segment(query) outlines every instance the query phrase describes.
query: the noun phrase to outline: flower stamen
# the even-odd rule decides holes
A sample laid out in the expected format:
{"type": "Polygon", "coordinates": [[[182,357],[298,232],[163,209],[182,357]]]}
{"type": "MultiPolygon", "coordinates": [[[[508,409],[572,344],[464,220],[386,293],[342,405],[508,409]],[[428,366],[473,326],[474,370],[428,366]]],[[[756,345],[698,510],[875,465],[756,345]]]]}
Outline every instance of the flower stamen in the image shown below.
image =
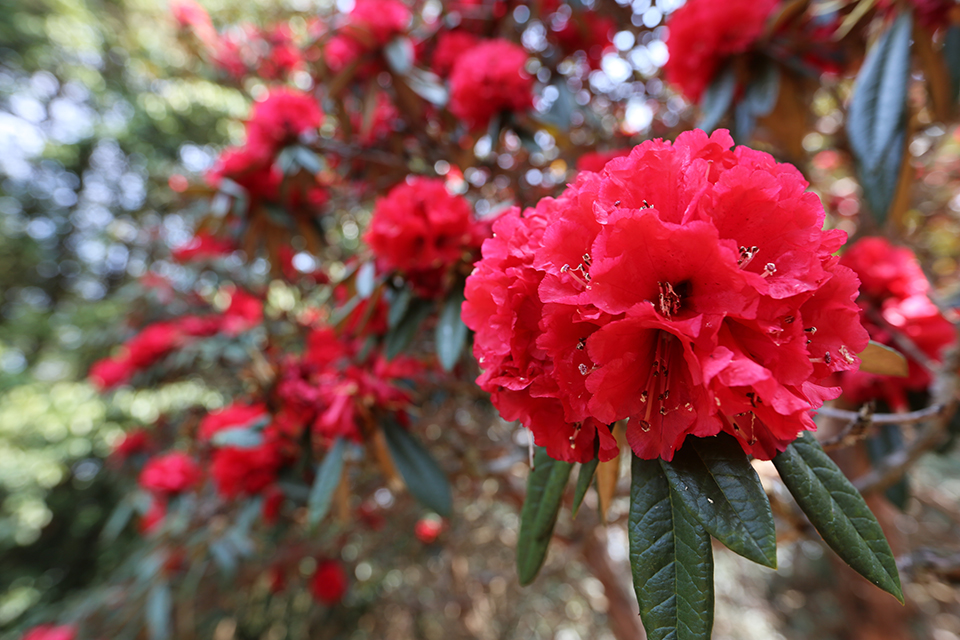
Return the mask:
{"type": "Polygon", "coordinates": [[[758,252],[758,246],[753,246],[748,248],[744,246],[739,246],[739,258],[737,262],[738,266],[743,270],[749,264],[758,252]]]}

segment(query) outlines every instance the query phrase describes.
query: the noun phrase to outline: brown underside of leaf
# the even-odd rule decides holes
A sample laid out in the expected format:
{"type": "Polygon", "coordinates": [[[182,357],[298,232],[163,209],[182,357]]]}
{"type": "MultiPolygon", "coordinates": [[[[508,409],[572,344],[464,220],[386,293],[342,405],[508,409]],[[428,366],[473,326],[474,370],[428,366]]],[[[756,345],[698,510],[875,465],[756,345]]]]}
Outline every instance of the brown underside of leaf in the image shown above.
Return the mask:
{"type": "Polygon", "coordinates": [[[866,349],[858,355],[861,360],[860,371],[880,375],[888,375],[900,377],[907,377],[909,369],[906,357],[894,349],[871,340],[866,349]]]}

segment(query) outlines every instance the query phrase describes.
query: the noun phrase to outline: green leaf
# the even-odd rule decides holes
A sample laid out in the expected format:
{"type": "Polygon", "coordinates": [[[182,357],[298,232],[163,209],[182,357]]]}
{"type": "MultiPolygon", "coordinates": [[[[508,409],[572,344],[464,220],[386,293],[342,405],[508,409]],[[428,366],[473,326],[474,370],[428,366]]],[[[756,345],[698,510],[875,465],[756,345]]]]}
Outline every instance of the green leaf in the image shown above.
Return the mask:
{"type": "Polygon", "coordinates": [[[707,532],[735,552],[750,560],[775,569],[777,565],[776,548],[776,531],[770,504],[757,475],[735,438],[726,434],[708,438],[688,438],[671,462],[661,461],[661,465],[672,488],[680,501],[703,526],[707,532]]]}
{"type": "Polygon", "coordinates": [[[213,435],[210,442],[217,447],[224,447],[229,446],[244,449],[256,448],[262,445],[264,441],[263,435],[259,430],[247,428],[232,428],[219,431],[213,435]]]}
{"type": "Polygon", "coordinates": [[[912,21],[910,12],[902,12],[869,52],[856,80],[847,118],[847,135],[858,164],[861,184],[878,223],[884,223],[891,205],[903,156],[907,115],[907,92],[910,70],[910,50],[912,21]]]}
{"type": "Polygon", "coordinates": [[[410,39],[406,37],[397,37],[388,42],[383,49],[384,56],[390,68],[395,72],[401,75],[407,74],[413,68],[414,54],[414,48],[410,39]]]}
{"type": "Polygon", "coordinates": [[[392,329],[404,318],[414,296],[411,288],[407,285],[397,292],[390,304],[388,315],[388,327],[392,329]]]}
{"type": "Polygon", "coordinates": [[[697,520],[681,503],[676,491],[671,486],[658,460],[644,460],[634,456],[632,464],[631,501],[628,528],[632,574],[642,620],[649,640],[709,640],[713,624],[714,598],[713,561],[710,537],[697,520]]]}
{"type": "Polygon", "coordinates": [[[366,262],[358,268],[356,276],[355,284],[357,295],[363,300],[368,299],[374,291],[376,286],[376,268],[374,262],[366,262]]]}
{"type": "Polygon", "coordinates": [[[960,91],[960,26],[956,25],[951,25],[946,29],[942,51],[950,77],[951,83],[951,91],[950,95],[956,100],[960,91]]]}
{"type": "Polygon", "coordinates": [[[412,91],[425,100],[436,106],[441,108],[445,107],[449,100],[449,95],[447,90],[444,86],[443,81],[440,77],[433,73],[417,67],[413,67],[404,76],[405,81],[412,91]]]}
{"type": "Polygon", "coordinates": [[[734,117],[734,128],[735,138],[742,143],[748,142],[753,133],[756,123],[756,118],[765,116],[770,114],[775,106],[779,92],[780,74],[778,67],[771,61],[764,61],[746,87],[742,98],[736,105],[734,117]]]}
{"type": "Polygon", "coordinates": [[[446,476],[433,458],[408,432],[392,421],[384,421],[383,426],[384,436],[393,461],[411,493],[420,503],[443,516],[449,516],[452,509],[452,499],[450,487],[446,476]]]}
{"type": "Polygon", "coordinates": [[[461,352],[466,341],[468,330],[461,317],[461,307],[465,298],[463,290],[459,290],[452,293],[444,303],[436,328],[435,338],[439,360],[444,370],[449,372],[453,369],[460,357],[461,352]]]}
{"type": "Polygon", "coordinates": [[[434,303],[417,298],[411,301],[403,317],[396,326],[389,329],[385,339],[385,354],[387,359],[391,360],[408,347],[412,342],[423,321],[427,318],[433,309],[434,303]]]}
{"type": "Polygon", "coordinates": [[[572,515],[576,515],[588,489],[594,478],[599,462],[599,457],[594,459],[580,466],[572,507],[572,515]]]}
{"type": "Polygon", "coordinates": [[[116,506],[101,530],[100,535],[100,540],[101,544],[107,545],[116,540],[126,527],[135,512],[136,505],[133,496],[126,496],[118,502],[116,506]]]}
{"type": "Polygon", "coordinates": [[[879,587],[893,595],[903,604],[903,596],[895,560],[882,530],[862,497],[809,432],[805,432],[772,460],[786,486],[826,543],[852,568],[879,587]]]}
{"type": "Polygon", "coordinates": [[[702,115],[701,120],[697,123],[697,127],[708,133],[712,132],[723,118],[732,103],[737,83],[735,74],[731,65],[727,65],[715,78],[703,94],[700,103],[700,107],[702,115]]]}
{"type": "Polygon", "coordinates": [[[315,479],[308,500],[308,521],[311,528],[316,527],[328,513],[331,506],[334,493],[341,480],[344,464],[344,453],[346,446],[346,441],[342,438],[337,438],[317,469],[315,479]]]}
{"type": "Polygon", "coordinates": [[[521,514],[517,548],[517,566],[520,585],[528,585],[534,580],[544,561],[572,466],[571,463],[555,460],[549,456],[544,448],[537,448],[533,467],[528,478],[527,492],[521,514]]]}
{"type": "Polygon", "coordinates": [[[172,597],[169,585],[165,580],[153,585],[148,592],[145,609],[146,624],[149,640],[166,640],[171,637],[170,622],[172,615],[172,597]]]}

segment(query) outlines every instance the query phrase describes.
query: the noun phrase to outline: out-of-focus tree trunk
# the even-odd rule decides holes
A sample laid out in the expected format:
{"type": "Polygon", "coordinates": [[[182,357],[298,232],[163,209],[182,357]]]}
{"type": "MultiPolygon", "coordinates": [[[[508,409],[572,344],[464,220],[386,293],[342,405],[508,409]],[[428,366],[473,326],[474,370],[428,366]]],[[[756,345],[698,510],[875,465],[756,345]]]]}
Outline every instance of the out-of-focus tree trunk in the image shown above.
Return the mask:
{"type": "Polygon", "coordinates": [[[602,584],[609,604],[607,613],[610,630],[618,640],[645,640],[646,637],[639,614],[635,595],[629,585],[629,581],[624,579],[624,571],[630,571],[618,566],[607,552],[607,536],[604,527],[596,526],[584,541],[582,554],[585,562],[593,574],[602,584]]]}

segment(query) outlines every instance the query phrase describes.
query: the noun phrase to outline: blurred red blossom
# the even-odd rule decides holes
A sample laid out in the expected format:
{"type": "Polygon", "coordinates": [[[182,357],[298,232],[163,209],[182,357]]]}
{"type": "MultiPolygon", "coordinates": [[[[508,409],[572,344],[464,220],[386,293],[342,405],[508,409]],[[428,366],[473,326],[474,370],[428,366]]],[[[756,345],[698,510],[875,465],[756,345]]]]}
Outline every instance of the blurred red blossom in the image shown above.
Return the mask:
{"type": "Polygon", "coordinates": [[[695,103],[699,101],[703,92],[709,85],[728,57],[748,51],[761,34],[768,17],[777,4],[779,0],[729,0],[725,2],[716,2],[712,0],[689,0],[666,19],[670,34],[667,41],[669,58],[664,68],[665,79],[680,89],[688,100],[695,103]]]}
{"type": "Polygon", "coordinates": [[[222,257],[231,254],[237,247],[231,239],[216,236],[207,232],[199,232],[187,242],[174,248],[171,252],[171,257],[178,262],[184,263],[195,260],[208,260],[222,257]]]}
{"type": "Polygon", "coordinates": [[[604,151],[594,151],[583,154],[577,161],[576,167],[577,171],[601,172],[608,162],[616,158],[622,157],[630,154],[631,149],[628,148],[624,149],[615,149],[604,151]]]}
{"type": "Polygon", "coordinates": [[[523,47],[503,39],[495,39],[482,42],[460,55],[454,63],[450,78],[450,111],[473,130],[481,130],[486,127],[493,116],[502,111],[523,111],[532,105],[533,78],[523,70],[529,56],[523,47]]]}
{"type": "Polygon", "coordinates": [[[341,564],[333,560],[326,559],[318,561],[316,570],[310,582],[310,590],[316,600],[325,605],[335,605],[342,600],[348,588],[348,577],[341,564]]]}
{"type": "Polygon", "coordinates": [[[494,224],[495,237],[483,243],[483,258],[467,282],[463,319],[476,333],[474,351],[484,371],[478,380],[506,419],[521,421],[553,458],[581,462],[593,458],[598,437],[601,460],[619,452],[607,425],[628,418],[627,440],[638,457],[671,459],[687,435],[706,437],[724,431],[736,436],[746,453],[768,460],[804,431],[816,428],[808,413],[841,391],[817,383],[832,372],[855,368],[868,337],[857,316],[857,277],[834,256],[846,237],[842,231],[823,231],[824,209],[797,169],[744,146],[733,149],[731,136],[721,129],[709,137],[700,130],[682,133],[674,144],[657,140],[638,145],[629,156],[611,161],[602,174],[582,172],[558,199],[545,199],[522,215],[516,209],[494,224]]]}
{"type": "MultiPolygon", "coordinates": [[[[884,238],[866,237],[853,244],[841,257],[841,264],[853,269],[862,281],[859,303],[863,324],[874,341],[897,348],[897,334],[908,340],[928,359],[939,363],[945,349],[957,342],[957,329],[929,298],[930,285],[911,249],[894,246],[884,238]]],[[[908,373],[906,378],[873,374],[855,370],[842,373],[840,377],[845,399],[853,403],[861,403],[874,399],[881,399],[891,408],[898,411],[910,409],[907,393],[925,391],[932,382],[931,373],[907,351],[908,373]]]]}
{"type": "Polygon", "coordinates": [[[377,201],[365,240],[372,248],[382,269],[386,271],[400,271],[423,297],[433,297],[441,292],[436,290],[444,273],[480,246],[483,239],[480,228],[475,225],[470,205],[464,197],[448,193],[443,180],[415,177],[397,186],[377,201]]]}
{"type": "Polygon", "coordinates": [[[436,541],[443,529],[444,524],[441,519],[434,517],[426,517],[417,521],[414,530],[415,535],[419,541],[425,544],[431,544],[436,541]]]}
{"type": "Polygon", "coordinates": [[[22,640],[75,640],[77,633],[77,628],[72,625],[62,625],[58,626],[52,625],[42,625],[31,628],[23,635],[22,640]]]}
{"type": "Polygon", "coordinates": [[[201,480],[202,473],[198,464],[195,459],[186,453],[174,451],[154,457],[147,462],[140,474],[139,483],[142,488],[162,496],[180,493],[192,488],[201,480]]]}

